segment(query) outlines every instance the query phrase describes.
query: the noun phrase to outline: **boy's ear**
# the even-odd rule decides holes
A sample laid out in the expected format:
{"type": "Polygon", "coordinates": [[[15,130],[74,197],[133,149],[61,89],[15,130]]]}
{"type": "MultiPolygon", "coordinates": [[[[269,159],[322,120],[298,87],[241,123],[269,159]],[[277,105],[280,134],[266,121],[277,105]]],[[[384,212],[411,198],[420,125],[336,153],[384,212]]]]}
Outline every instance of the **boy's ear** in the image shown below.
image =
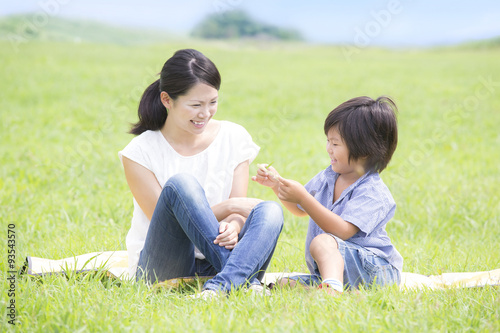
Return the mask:
{"type": "Polygon", "coordinates": [[[164,91],[163,90],[160,94],[161,101],[164,106],[168,109],[172,108],[173,104],[173,99],[164,91]]]}

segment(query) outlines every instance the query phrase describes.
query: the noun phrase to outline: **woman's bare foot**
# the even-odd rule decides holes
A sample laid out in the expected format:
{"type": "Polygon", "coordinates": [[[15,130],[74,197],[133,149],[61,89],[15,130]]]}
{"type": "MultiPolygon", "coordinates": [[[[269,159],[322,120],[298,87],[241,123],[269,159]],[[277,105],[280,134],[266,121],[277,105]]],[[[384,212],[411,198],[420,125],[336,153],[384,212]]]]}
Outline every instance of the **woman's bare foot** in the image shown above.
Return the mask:
{"type": "Polygon", "coordinates": [[[287,278],[282,278],[278,280],[275,285],[276,287],[285,288],[301,288],[306,290],[310,290],[311,288],[308,286],[301,283],[299,283],[295,280],[294,280],[287,278]]]}
{"type": "Polygon", "coordinates": [[[280,278],[276,283],[277,286],[282,287],[287,287],[292,288],[296,286],[297,284],[295,280],[293,280],[286,278],[280,278]]]}

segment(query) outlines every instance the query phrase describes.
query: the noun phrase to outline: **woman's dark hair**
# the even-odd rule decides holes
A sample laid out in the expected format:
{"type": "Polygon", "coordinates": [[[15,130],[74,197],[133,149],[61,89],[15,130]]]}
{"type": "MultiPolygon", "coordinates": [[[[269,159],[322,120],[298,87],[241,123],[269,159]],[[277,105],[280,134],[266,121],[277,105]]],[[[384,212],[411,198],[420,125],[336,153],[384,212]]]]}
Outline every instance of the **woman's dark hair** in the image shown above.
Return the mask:
{"type": "Polygon", "coordinates": [[[160,94],[163,90],[174,100],[183,95],[187,94],[190,89],[198,83],[203,83],[219,90],[221,82],[221,78],[218,70],[212,61],[200,52],[192,49],[184,49],[176,51],[171,58],[167,60],[162,69],[160,74],[160,78],[154,82],[144,91],[139,104],[138,111],[139,121],[131,127],[130,133],[138,135],[148,130],[158,130],[162,128],[167,118],[167,111],[161,101],[160,94]]]}
{"type": "Polygon", "coordinates": [[[382,96],[374,100],[369,97],[363,96],[348,100],[340,105],[330,112],[325,121],[324,128],[325,135],[328,135],[328,131],[333,127],[337,127],[339,133],[346,145],[349,151],[349,161],[362,158],[366,158],[365,170],[380,172],[386,168],[396,148],[398,139],[396,114],[397,110],[396,105],[392,99],[386,96],[382,96]]]}

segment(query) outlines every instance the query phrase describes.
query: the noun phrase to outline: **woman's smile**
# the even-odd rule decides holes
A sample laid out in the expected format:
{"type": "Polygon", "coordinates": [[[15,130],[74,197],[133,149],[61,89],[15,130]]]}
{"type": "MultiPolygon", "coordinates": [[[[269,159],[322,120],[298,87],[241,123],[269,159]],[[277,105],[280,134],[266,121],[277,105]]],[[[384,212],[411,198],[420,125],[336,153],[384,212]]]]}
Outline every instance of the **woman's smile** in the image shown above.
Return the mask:
{"type": "Polygon", "coordinates": [[[204,127],[206,123],[206,121],[199,121],[191,120],[192,124],[193,123],[196,128],[200,128],[200,129],[204,127]]]}

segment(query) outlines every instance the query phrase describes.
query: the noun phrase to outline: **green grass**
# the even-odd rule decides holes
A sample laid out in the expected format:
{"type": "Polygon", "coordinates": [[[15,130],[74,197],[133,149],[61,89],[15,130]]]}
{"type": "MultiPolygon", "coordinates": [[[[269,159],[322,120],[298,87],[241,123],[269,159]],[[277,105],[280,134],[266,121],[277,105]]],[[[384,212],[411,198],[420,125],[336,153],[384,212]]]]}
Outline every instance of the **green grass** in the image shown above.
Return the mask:
{"type": "MultiPolygon", "coordinates": [[[[500,265],[500,218],[500,168],[498,163],[500,147],[500,48],[396,51],[365,49],[347,59],[342,48],[293,44],[236,44],[195,42],[147,46],[131,46],[30,42],[19,45],[17,53],[8,41],[0,42],[0,120],[0,218],[5,246],[0,260],[2,289],[0,331],[15,328],[7,324],[7,224],[15,224],[17,268],[27,255],[57,259],[90,252],[123,249],[132,213],[132,201],[117,154],[133,137],[125,132],[136,119],[136,108],[140,94],[177,48],[194,47],[208,55],[218,66],[223,78],[218,117],[244,125],[262,149],[250,171],[255,172],[257,163],[273,162],[282,175],[304,183],[329,164],[322,127],[327,112],[350,97],[392,95],[399,107],[399,145],[391,164],[382,176],[398,203],[397,214],[388,227],[389,235],[405,259],[404,271],[425,274],[498,269],[500,265]]],[[[213,303],[187,299],[190,289],[154,292],[142,284],[118,283],[95,275],[81,276],[52,276],[41,279],[18,277],[16,289],[18,331],[278,331],[500,331],[500,300],[498,287],[471,289],[402,292],[394,288],[367,290],[333,299],[316,292],[277,290],[272,298],[256,299],[240,292],[213,303]]],[[[285,213],[285,225],[269,271],[307,271],[303,257],[307,220],[285,213]]],[[[275,200],[270,190],[250,183],[249,196],[275,200]]]]}

